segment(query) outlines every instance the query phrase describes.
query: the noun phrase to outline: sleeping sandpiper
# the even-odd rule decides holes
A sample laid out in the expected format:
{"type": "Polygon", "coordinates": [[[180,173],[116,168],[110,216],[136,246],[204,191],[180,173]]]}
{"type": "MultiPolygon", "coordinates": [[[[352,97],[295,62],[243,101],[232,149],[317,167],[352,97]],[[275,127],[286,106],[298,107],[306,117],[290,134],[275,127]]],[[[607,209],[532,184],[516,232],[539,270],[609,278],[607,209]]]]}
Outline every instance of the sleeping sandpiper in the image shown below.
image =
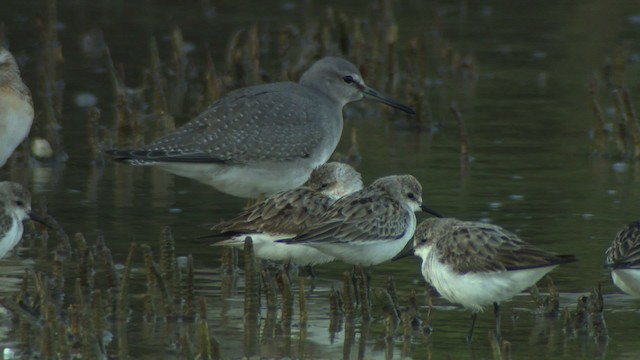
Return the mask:
{"type": "Polygon", "coordinates": [[[614,284],[624,292],[635,297],[640,297],[640,221],[636,221],[627,225],[617,233],[609,248],[606,251],[606,266],[611,269],[611,276],[614,284]]]}
{"type": "Polygon", "coordinates": [[[15,60],[11,53],[6,49],[0,46],[0,167],[3,166],[16,148],[28,135],[33,121],[34,113],[33,104],[30,91],[21,79],[19,69],[15,60]]]}
{"type": "Polygon", "coordinates": [[[312,172],[308,181],[302,186],[295,189],[275,194],[265,200],[246,210],[234,218],[216,225],[212,230],[220,232],[212,238],[222,238],[223,240],[212,244],[216,246],[227,245],[243,249],[245,237],[250,236],[253,242],[254,252],[257,258],[294,264],[303,266],[320,264],[329,262],[336,259],[311,247],[300,245],[289,245],[276,242],[276,240],[290,238],[302,233],[327,211],[330,205],[338,199],[348,194],[362,189],[361,175],[352,167],[346,164],[333,162],[322,165],[312,172]]]}
{"type": "Polygon", "coordinates": [[[119,150],[114,149],[106,151],[116,159],[136,165],[156,165],[167,171],[206,183],[223,192],[237,197],[254,198],[296,188],[304,183],[313,169],[326,162],[334,151],[340,139],[343,127],[343,107],[348,103],[360,100],[364,97],[383,103],[413,115],[414,110],[373,90],[365,84],[357,67],[344,59],[333,57],[325,57],[314,63],[301,77],[298,83],[284,82],[259,85],[242,88],[234,91],[210,105],[204,112],[175,131],[139,149],[119,150]]]}
{"type": "Polygon", "coordinates": [[[45,224],[45,222],[41,217],[31,210],[31,195],[22,185],[12,182],[5,181],[0,183],[0,258],[2,258],[18,244],[22,237],[23,231],[23,221],[29,219],[45,224]]]}
{"type": "Polygon", "coordinates": [[[472,310],[472,321],[467,340],[471,341],[477,313],[487,305],[494,304],[496,327],[496,336],[500,340],[500,302],[510,299],[514,295],[532,286],[541,278],[560,264],[576,261],[574,255],[557,255],[527,244],[516,235],[498,226],[480,222],[463,221],[452,218],[428,218],[420,224],[414,234],[414,253],[422,259],[422,275],[444,298],[472,310]]]}

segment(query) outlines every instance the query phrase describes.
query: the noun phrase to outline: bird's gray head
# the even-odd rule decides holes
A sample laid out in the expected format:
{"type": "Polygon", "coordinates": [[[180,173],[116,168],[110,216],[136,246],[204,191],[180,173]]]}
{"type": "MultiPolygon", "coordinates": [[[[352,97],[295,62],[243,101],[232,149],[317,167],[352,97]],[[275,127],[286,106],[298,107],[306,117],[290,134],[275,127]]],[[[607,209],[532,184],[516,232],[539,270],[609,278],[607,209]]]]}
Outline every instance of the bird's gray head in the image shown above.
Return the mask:
{"type": "Polygon", "coordinates": [[[394,175],[377,179],[370,186],[379,188],[393,196],[394,198],[399,199],[407,205],[413,212],[420,210],[431,214],[437,217],[442,217],[442,216],[424,205],[422,199],[422,187],[419,181],[412,175],[394,175]]]}
{"type": "Polygon", "coordinates": [[[418,225],[413,236],[413,243],[414,249],[417,253],[422,248],[432,245],[436,239],[440,236],[447,227],[450,227],[451,220],[455,220],[456,219],[440,218],[427,218],[418,225]]]}
{"type": "Polygon", "coordinates": [[[32,213],[31,208],[31,196],[28,190],[18,183],[5,181],[0,183],[0,204],[4,209],[6,213],[20,220],[26,220],[31,218],[30,214],[32,213]]]}
{"type": "Polygon", "coordinates": [[[369,186],[375,187],[389,194],[396,199],[398,199],[414,211],[420,210],[422,203],[422,187],[418,180],[413,175],[393,175],[391,176],[383,177],[376,180],[369,186]]]}
{"type": "Polygon", "coordinates": [[[299,81],[300,84],[306,86],[320,90],[320,91],[343,105],[363,98],[363,94],[358,85],[364,86],[364,82],[360,73],[356,66],[348,61],[335,57],[324,57],[313,64],[308,70],[304,72],[299,81]]]}
{"type": "Polygon", "coordinates": [[[360,174],[354,168],[347,164],[336,162],[331,162],[322,165],[313,170],[305,185],[332,198],[337,199],[362,189],[363,185],[360,174]]]}
{"type": "Polygon", "coordinates": [[[299,82],[302,85],[318,90],[343,106],[351,102],[360,100],[364,97],[380,102],[411,114],[416,114],[413,109],[394,100],[382,94],[366,85],[360,72],[356,66],[348,61],[341,58],[333,57],[326,57],[317,61],[306,71],[302,75],[299,82]]]}

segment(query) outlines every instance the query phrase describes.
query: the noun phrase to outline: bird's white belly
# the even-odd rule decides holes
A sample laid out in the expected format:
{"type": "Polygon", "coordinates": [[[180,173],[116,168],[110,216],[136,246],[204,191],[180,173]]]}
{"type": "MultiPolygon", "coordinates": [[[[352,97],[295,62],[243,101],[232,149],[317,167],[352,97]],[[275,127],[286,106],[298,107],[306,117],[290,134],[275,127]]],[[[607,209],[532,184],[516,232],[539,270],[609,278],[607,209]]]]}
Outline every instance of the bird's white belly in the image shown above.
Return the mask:
{"type": "Polygon", "coordinates": [[[308,179],[313,168],[322,164],[306,164],[300,161],[296,161],[285,164],[266,163],[246,166],[240,165],[203,164],[162,162],[154,164],[167,171],[178,175],[194,179],[211,186],[223,192],[233,196],[247,198],[256,198],[261,195],[269,196],[275,193],[292,189],[300,186],[308,179]]]}
{"type": "Polygon", "coordinates": [[[624,292],[628,294],[636,297],[640,297],[640,269],[616,269],[611,272],[612,279],[615,285],[619,288],[624,292]]]}
{"type": "Polygon", "coordinates": [[[9,230],[3,237],[0,241],[0,258],[2,258],[18,244],[22,237],[23,231],[23,223],[19,220],[13,219],[13,222],[9,230]]]}
{"type": "Polygon", "coordinates": [[[245,238],[251,236],[253,243],[254,253],[257,258],[274,261],[291,262],[298,265],[316,265],[330,262],[336,259],[332,256],[325,254],[311,247],[297,244],[288,244],[275,242],[277,240],[291,238],[293,235],[274,235],[256,233],[240,235],[218,243],[215,245],[226,245],[235,247],[243,250],[245,238]]]}
{"type": "Polygon", "coordinates": [[[366,241],[355,243],[332,243],[324,244],[310,243],[306,245],[313,247],[348,264],[365,266],[376,265],[391,259],[403,249],[406,243],[399,240],[394,240],[390,241],[384,241],[378,242],[366,241]]]}
{"type": "Polygon", "coordinates": [[[443,297],[451,302],[460,304],[474,311],[481,311],[484,306],[497,302],[508,300],[514,295],[530,287],[558,265],[523,270],[492,272],[481,272],[461,274],[457,273],[449,265],[439,262],[433,250],[422,264],[422,270],[424,278],[433,285],[443,297]]]}

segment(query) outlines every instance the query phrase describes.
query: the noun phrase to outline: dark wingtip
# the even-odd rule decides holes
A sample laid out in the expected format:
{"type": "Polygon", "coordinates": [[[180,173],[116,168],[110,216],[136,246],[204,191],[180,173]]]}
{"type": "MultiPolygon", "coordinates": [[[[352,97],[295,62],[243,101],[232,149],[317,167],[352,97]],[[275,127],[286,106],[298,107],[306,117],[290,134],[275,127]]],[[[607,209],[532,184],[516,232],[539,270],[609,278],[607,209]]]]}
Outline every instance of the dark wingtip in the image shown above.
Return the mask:
{"type": "Polygon", "coordinates": [[[578,259],[575,255],[569,254],[561,254],[563,255],[558,255],[558,258],[560,258],[560,260],[559,264],[566,263],[570,263],[578,261],[578,259]]]}
{"type": "Polygon", "coordinates": [[[140,164],[144,163],[163,162],[185,163],[208,164],[241,164],[241,162],[235,162],[229,159],[223,159],[217,158],[206,152],[194,153],[184,153],[180,151],[155,150],[139,149],[129,149],[127,150],[113,149],[103,151],[108,155],[112,157],[114,161],[134,162],[140,164]]]}
{"type": "Polygon", "coordinates": [[[235,231],[230,231],[228,232],[216,233],[212,233],[195,237],[194,240],[201,242],[209,242],[211,246],[220,242],[228,240],[236,236],[242,235],[246,233],[235,231]]]}
{"type": "Polygon", "coordinates": [[[560,255],[553,255],[547,258],[547,261],[545,262],[536,263],[532,265],[516,266],[508,266],[505,268],[509,271],[520,270],[525,270],[537,268],[542,268],[551,266],[555,266],[575,262],[579,259],[573,255],[569,254],[562,254],[560,255]]]}
{"type": "Polygon", "coordinates": [[[109,149],[104,151],[104,153],[112,157],[114,161],[123,161],[130,160],[133,158],[131,155],[129,150],[109,149]]]}
{"type": "Polygon", "coordinates": [[[611,270],[622,269],[640,269],[640,263],[637,259],[632,261],[628,261],[622,260],[611,263],[606,263],[605,262],[604,267],[611,270]]]}
{"type": "Polygon", "coordinates": [[[215,242],[218,236],[217,234],[206,234],[208,235],[203,235],[197,236],[194,238],[192,239],[198,242],[203,242],[208,241],[215,242]]]}

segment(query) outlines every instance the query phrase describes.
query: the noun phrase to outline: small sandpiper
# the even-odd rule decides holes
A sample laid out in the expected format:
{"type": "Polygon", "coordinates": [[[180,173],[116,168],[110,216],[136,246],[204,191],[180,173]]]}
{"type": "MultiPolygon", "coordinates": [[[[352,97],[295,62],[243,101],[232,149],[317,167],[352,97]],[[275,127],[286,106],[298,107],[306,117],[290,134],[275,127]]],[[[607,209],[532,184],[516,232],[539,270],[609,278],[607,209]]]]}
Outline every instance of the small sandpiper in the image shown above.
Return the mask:
{"type": "Polygon", "coordinates": [[[422,186],[416,178],[410,175],[395,175],[379,178],[365,188],[338,200],[316,221],[302,234],[294,238],[279,241],[291,244],[303,244],[316,249],[346,263],[361,266],[371,266],[390,260],[399,253],[413,236],[416,226],[415,211],[422,210],[436,216],[440,216],[422,203],[422,186]]]}
{"type": "Polygon", "coordinates": [[[335,162],[331,162],[322,165],[312,172],[307,182],[302,186],[295,189],[275,194],[243,212],[234,218],[216,225],[211,229],[220,233],[210,237],[225,239],[212,245],[216,246],[227,245],[243,249],[245,237],[250,236],[253,242],[255,256],[262,259],[291,263],[302,266],[318,265],[332,261],[336,259],[311,247],[300,245],[289,245],[276,242],[276,240],[291,238],[303,232],[328,210],[329,206],[339,198],[359,190],[363,187],[361,176],[354,168],[346,164],[335,162]]]}
{"type": "Polygon", "coordinates": [[[284,82],[259,85],[242,88],[234,91],[210,105],[205,111],[173,132],[139,149],[120,150],[116,149],[106,151],[116,159],[136,165],[156,165],[167,171],[206,183],[223,192],[237,197],[256,198],[299,187],[308,179],[312,170],[326,162],[334,151],[340,139],[343,127],[343,107],[348,103],[360,100],[364,97],[383,103],[413,115],[414,110],[379,93],[366,85],[357,67],[344,59],[333,57],[325,57],[314,63],[301,77],[298,83],[284,82]]]}
{"type": "Polygon", "coordinates": [[[414,236],[414,253],[422,259],[422,275],[444,298],[472,310],[472,321],[467,340],[471,341],[477,313],[487,305],[494,304],[496,327],[496,336],[500,340],[500,302],[506,300],[532,286],[541,278],[560,264],[573,262],[577,259],[572,255],[557,255],[527,244],[516,235],[496,225],[479,222],[463,221],[452,218],[430,218],[423,221],[416,230],[414,236]]]}
{"type": "Polygon", "coordinates": [[[31,210],[31,195],[22,185],[12,182],[4,181],[0,183],[0,258],[2,258],[18,244],[22,237],[23,233],[23,221],[29,219],[42,223],[46,225],[44,219],[31,210]]]}
{"type": "Polygon", "coordinates": [[[640,221],[636,221],[627,225],[617,233],[609,248],[606,251],[606,266],[611,269],[611,276],[614,284],[624,292],[635,297],[640,297],[640,221]]]}
{"type": "Polygon", "coordinates": [[[20,71],[14,58],[8,50],[0,46],[0,167],[3,166],[16,148],[28,135],[33,121],[34,113],[33,104],[30,92],[28,88],[23,82],[20,76],[20,71]]]}

